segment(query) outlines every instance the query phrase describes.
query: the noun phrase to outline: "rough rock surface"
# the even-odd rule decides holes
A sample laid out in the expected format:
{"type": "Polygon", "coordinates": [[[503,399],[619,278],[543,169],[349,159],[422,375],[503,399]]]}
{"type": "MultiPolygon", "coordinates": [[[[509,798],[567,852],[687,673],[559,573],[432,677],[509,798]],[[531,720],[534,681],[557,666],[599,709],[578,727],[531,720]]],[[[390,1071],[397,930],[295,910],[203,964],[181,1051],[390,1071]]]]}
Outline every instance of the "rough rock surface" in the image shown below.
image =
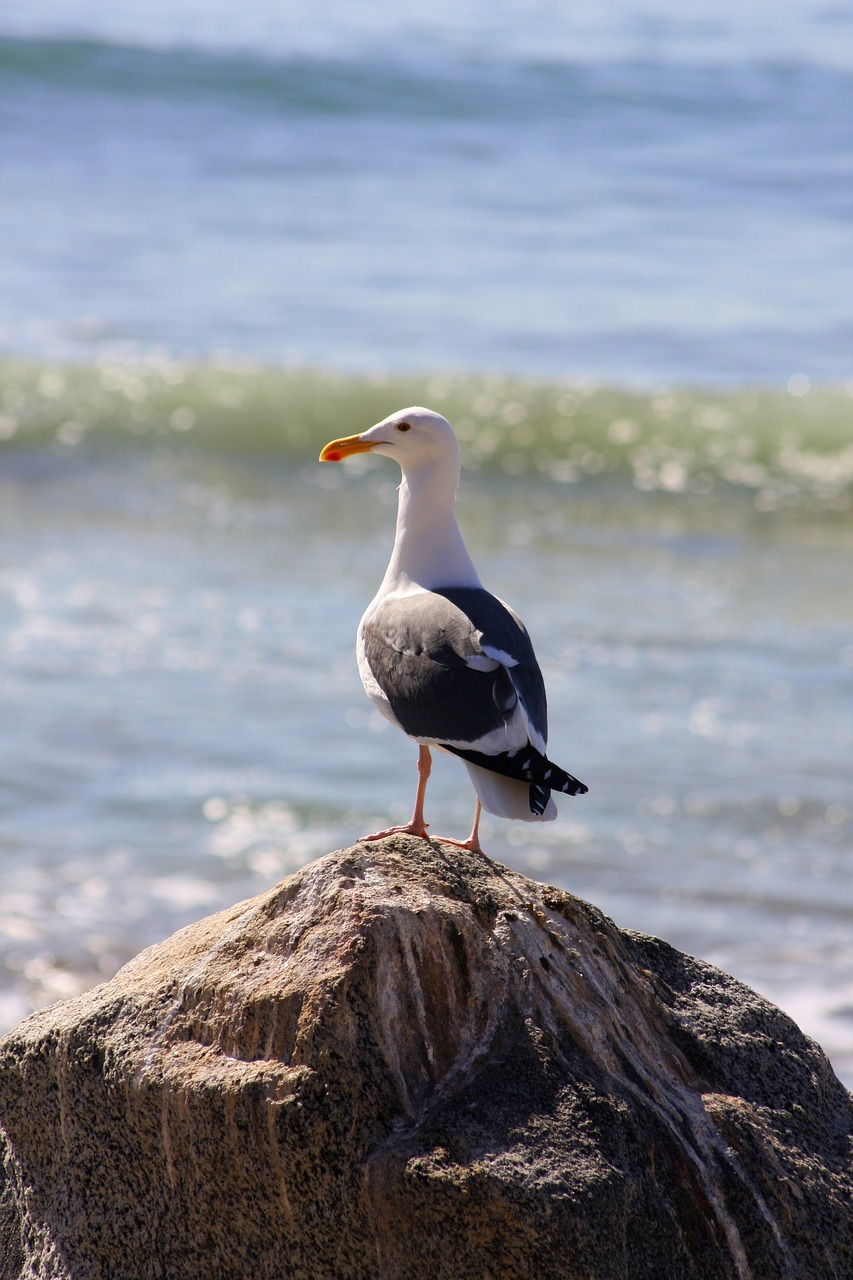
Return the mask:
{"type": "Polygon", "coordinates": [[[0,1186],[0,1276],[92,1280],[629,1280],[822,1280],[853,1276],[851,1101],[821,1052],[782,1013],[729,977],[651,938],[621,931],[593,907],[478,856],[434,843],[401,837],[330,854],[261,896],[189,927],[134,959],[109,984],[31,1017],[1,1043],[0,1104],[6,1175],[0,1186]]]}

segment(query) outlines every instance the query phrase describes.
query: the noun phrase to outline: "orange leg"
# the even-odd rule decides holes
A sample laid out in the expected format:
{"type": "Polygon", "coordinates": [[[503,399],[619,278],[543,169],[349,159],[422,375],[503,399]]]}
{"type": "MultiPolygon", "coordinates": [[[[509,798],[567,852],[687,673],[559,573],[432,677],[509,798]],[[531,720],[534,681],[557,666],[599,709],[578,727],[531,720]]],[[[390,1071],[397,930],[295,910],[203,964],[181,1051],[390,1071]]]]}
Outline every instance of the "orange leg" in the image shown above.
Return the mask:
{"type": "Polygon", "coordinates": [[[475,806],[475,813],[471,833],[466,841],[459,841],[441,837],[442,842],[451,844],[457,847],[469,850],[473,852],[480,853],[484,852],[480,844],[479,837],[479,827],[482,808],[479,798],[477,798],[475,806]]]}
{"type": "Polygon", "coordinates": [[[381,839],[394,834],[410,834],[423,838],[427,838],[427,825],[424,821],[424,801],[427,783],[431,772],[431,755],[428,746],[420,745],[417,767],[418,773],[418,783],[413,814],[409,824],[397,826],[369,835],[361,837],[361,840],[367,842],[381,839]]]}

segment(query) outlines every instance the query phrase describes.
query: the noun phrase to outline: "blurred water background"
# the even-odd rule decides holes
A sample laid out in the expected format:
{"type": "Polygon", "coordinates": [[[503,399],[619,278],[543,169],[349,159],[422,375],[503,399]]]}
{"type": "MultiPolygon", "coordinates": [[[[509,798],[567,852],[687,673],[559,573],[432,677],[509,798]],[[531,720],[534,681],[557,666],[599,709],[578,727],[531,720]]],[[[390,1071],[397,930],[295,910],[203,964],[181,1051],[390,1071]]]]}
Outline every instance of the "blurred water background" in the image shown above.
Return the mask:
{"type": "MultiPolygon", "coordinates": [[[[255,893],[308,860],[410,811],[416,752],[371,713],[354,668],[353,631],[391,550],[396,474],[380,458],[320,468],[319,446],[417,401],[449,414],[464,446],[461,522],[484,581],[526,618],[549,685],[553,756],[591,786],[550,825],[484,824],[490,854],[594,901],[616,919],[715,962],[772,997],[827,1048],[843,1078],[853,1082],[853,416],[853,13],[827,0],[725,3],[504,4],[320,4],[6,0],[0,25],[0,1026],[107,976],[139,949],[199,915],[255,893]]],[[[428,793],[433,831],[464,835],[473,801],[463,769],[439,759],[428,793]]]]}

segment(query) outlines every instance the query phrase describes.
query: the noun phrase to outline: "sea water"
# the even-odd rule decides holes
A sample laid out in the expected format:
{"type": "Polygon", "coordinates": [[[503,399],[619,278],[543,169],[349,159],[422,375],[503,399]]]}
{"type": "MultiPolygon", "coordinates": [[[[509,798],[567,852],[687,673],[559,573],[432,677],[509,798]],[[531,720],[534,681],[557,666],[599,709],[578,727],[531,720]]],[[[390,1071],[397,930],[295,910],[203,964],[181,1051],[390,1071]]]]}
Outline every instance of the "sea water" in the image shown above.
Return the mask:
{"type": "MultiPolygon", "coordinates": [[[[179,925],[259,891],[310,859],[410,812],[416,751],[370,710],[354,669],[354,630],[391,551],[397,474],[382,458],[320,467],[318,448],[409,403],[429,403],[454,421],[464,450],[460,521],[484,582],[527,621],[549,686],[552,756],[591,787],[550,825],[483,821],[489,854],[596,902],[622,925],[656,934],[754,984],[794,1016],[853,1081],[853,567],[853,427],[849,121],[853,116],[851,16],[828,5],[611,5],[605,19],[592,7],[435,5],[426,19],[410,7],[170,4],[7,4],[0,31],[0,1017],[8,1027],[31,1008],[85,988],[179,925]]],[[[443,757],[430,780],[427,817],[437,835],[467,832],[473,799],[464,769],[443,757]]]]}
{"type": "Polygon", "coordinates": [[[465,1],[432,5],[249,0],[242,4],[150,0],[6,0],[0,20],[0,343],[7,349],[85,359],[109,347],[131,354],[157,347],[206,359],[213,350],[353,370],[479,368],[557,376],[585,374],[618,382],[844,380],[851,376],[853,245],[850,222],[853,16],[832,0],[692,0],[617,0],[609,5],[465,1]]]}

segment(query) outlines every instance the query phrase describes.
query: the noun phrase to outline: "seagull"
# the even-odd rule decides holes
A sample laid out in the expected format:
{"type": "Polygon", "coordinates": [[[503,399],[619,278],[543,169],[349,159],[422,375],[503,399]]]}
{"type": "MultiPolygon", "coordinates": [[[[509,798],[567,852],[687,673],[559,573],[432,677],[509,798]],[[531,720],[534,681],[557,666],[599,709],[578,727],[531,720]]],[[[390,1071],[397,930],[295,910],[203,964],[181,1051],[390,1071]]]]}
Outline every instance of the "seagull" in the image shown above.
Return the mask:
{"type": "Polygon", "coordinates": [[[526,629],[513,609],[483,588],[456,521],[456,500],[460,477],[459,445],[449,421],[438,413],[416,406],[396,412],[363,433],[331,441],[321,451],[320,462],[337,462],[358,454],[375,453],[395,460],[402,470],[394,547],[380,588],[362,617],[357,636],[357,664],[366,693],[378,711],[419,746],[417,791],[411,821],[362,838],[368,842],[401,832],[428,839],[423,805],[435,747],[463,760],[477,796],[472,829],[467,840],[448,842],[480,853],[479,827],[482,810],[506,819],[550,821],[558,815],[552,792],[581,795],[589,788],[547,758],[547,707],[544,681],[526,629]]]}

